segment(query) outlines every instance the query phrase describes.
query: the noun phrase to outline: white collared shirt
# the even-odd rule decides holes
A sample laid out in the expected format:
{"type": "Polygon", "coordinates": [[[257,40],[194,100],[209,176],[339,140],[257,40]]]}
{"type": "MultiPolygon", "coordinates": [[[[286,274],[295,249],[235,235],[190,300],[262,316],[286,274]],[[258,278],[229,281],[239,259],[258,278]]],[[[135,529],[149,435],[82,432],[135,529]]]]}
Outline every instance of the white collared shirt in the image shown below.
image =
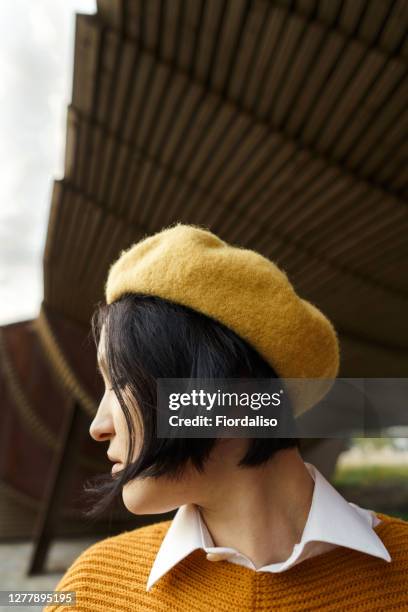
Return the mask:
{"type": "Polygon", "coordinates": [[[176,513],[162,542],[150,572],[146,588],[147,592],[167,572],[196,549],[203,549],[208,555],[209,562],[222,559],[261,572],[283,572],[304,560],[328,551],[338,546],[343,546],[378,557],[390,562],[391,556],[382,541],[373,528],[381,522],[374,512],[347,501],[326,479],[313,464],[304,462],[315,483],[309,512],[300,542],[294,545],[292,553],[285,561],[271,564],[256,568],[252,561],[233,547],[216,547],[196,505],[188,504],[181,506],[176,513]]]}

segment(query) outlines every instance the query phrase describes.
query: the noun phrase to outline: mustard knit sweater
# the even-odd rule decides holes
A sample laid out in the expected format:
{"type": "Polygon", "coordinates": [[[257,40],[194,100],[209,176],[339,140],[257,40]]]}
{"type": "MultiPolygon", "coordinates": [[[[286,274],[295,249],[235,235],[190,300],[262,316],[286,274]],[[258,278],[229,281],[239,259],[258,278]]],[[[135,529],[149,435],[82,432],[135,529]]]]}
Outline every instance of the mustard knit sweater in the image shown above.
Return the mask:
{"type": "Polygon", "coordinates": [[[338,547],[320,555],[303,561],[285,572],[278,573],[258,572],[227,561],[209,562],[203,550],[196,550],[165,575],[146,593],[146,582],[157,551],[171,521],[166,521],[113,536],[92,545],[77,558],[57,585],[56,590],[75,590],[77,599],[76,606],[52,605],[43,609],[47,612],[58,610],[74,610],[94,612],[148,612],[166,611],[179,612],[240,612],[276,610],[292,612],[303,612],[315,610],[340,611],[350,610],[354,612],[408,610],[408,522],[377,512],[382,522],[374,528],[393,558],[390,562],[348,548],[338,547]]]}

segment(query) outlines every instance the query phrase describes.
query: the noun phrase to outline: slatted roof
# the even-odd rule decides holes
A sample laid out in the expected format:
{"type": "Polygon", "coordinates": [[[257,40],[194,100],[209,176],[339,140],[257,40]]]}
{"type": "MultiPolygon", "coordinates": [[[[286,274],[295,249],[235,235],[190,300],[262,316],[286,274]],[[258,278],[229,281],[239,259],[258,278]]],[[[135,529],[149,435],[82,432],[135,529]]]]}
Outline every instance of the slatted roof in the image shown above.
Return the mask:
{"type": "Polygon", "coordinates": [[[205,225],[228,241],[258,250],[285,269],[300,295],[314,302],[332,319],[341,335],[343,376],[404,376],[408,367],[408,308],[407,110],[408,4],[405,0],[274,0],[99,0],[97,15],[77,15],[72,101],[68,111],[64,178],[55,182],[44,259],[44,301],[60,313],[87,324],[97,300],[103,299],[103,285],[109,264],[131,243],[177,220],[205,225]]]}

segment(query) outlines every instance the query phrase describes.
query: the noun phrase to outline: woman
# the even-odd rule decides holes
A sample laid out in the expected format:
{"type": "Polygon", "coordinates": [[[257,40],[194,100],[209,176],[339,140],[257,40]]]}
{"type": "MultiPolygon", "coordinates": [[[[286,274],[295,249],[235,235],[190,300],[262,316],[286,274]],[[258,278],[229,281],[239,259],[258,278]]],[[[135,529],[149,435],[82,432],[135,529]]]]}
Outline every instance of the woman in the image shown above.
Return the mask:
{"type": "MultiPolygon", "coordinates": [[[[77,610],[178,610],[182,611],[289,610],[368,610],[407,609],[408,523],[347,502],[312,464],[303,462],[296,438],[157,438],[157,380],[163,378],[312,378],[328,380],[336,377],[339,365],[338,339],[331,324],[314,305],[299,298],[284,272],[257,252],[229,245],[205,228],[178,223],[133,245],[111,266],[105,288],[107,304],[100,307],[93,317],[93,330],[98,349],[98,361],[106,389],[89,432],[96,441],[107,443],[107,453],[113,464],[111,477],[98,486],[101,496],[93,511],[103,510],[121,493],[126,509],[135,514],[159,514],[178,509],[173,521],[162,521],[97,542],[82,553],[59,582],[57,590],[76,591],[77,610]]],[[[291,404],[295,417],[311,407],[328,391],[327,387],[315,387],[315,397],[291,393],[291,404]]],[[[70,609],[62,604],[45,610],[70,609]]]]}

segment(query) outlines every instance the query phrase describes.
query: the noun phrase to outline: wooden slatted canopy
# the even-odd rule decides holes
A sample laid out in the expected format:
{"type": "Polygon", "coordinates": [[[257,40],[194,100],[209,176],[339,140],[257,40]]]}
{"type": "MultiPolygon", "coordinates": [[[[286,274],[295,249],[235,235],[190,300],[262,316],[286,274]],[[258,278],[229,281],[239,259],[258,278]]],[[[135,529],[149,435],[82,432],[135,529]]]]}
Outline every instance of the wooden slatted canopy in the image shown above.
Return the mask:
{"type": "Polygon", "coordinates": [[[274,0],[99,0],[97,15],[77,15],[72,102],[68,110],[64,179],[55,182],[44,259],[44,303],[69,318],[87,324],[97,302],[103,299],[103,286],[109,264],[131,243],[177,220],[205,225],[226,240],[260,251],[284,268],[300,294],[318,305],[333,321],[341,336],[343,376],[406,376],[408,364],[408,226],[406,157],[408,108],[407,41],[408,3],[404,0],[274,0]]]}

